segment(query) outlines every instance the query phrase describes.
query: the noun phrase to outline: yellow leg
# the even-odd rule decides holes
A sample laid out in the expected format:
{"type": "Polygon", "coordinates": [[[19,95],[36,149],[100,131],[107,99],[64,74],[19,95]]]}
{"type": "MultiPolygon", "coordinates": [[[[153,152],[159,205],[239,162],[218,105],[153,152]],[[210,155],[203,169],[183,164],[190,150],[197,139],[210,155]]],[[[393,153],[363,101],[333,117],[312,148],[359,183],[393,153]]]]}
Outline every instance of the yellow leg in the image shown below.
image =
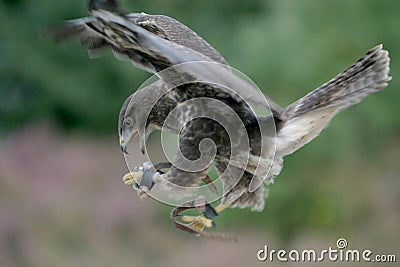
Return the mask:
{"type": "Polygon", "coordinates": [[[194,225],[202,226],[207,228],[211,228],[213,226],[212,221],[212,220],[207,218],[202,215],[198,216],[189,216],[185,215],[180,218],[180,219],[185,222],[190,222],[194,223],[194,225]]]}
{"type": "Polygon", "coordinates": [[[137,184],[139,183],[143,173],[141,172],[129,172],[123,176],[123,181],[125,185],[131,185],[135,183],[137,184]]]}
{"type": "Polygon", "coordinates": [[[225,204],[220,204],[214,208],[215,210],[218,214],[225,210],[225,209],[229,207],[229,204],[227,203],[223,203],[225,204]]]}
{"type": "MultiPolygon", "coordinates": [[[[179,218],[184,222],[193,223],[191,226],[195,228],[197,230],[201,232],[206,226],[206,228],[210,228],[213,227],[213,222],[212,220],[207,218],[203,215],[197,216],[193,216],[185,215],[179,218]]],[[[223,203],[225,204],[220,204],[214,208],[215,210],[218,214],[225,210],[225,209],[229,207],[229,204],[227,203],[223,203]]]]}

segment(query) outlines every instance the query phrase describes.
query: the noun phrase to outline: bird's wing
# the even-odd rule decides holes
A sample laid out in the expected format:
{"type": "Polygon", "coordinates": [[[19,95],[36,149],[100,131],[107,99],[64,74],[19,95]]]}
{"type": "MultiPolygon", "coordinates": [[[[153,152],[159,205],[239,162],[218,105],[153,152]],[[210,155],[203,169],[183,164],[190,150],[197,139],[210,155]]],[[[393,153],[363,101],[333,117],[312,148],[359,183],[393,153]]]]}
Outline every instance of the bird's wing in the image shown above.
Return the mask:
{"type": "Polygon", "coordinates": [[[162,15],[151,15],[143,13],[133,13],[125,16],[137,25],[158,36],[162,38],[183,46],[194,50],[200,53],[205,55],[214,61],[222,64],[229,65],[226,61],[218,51],[196,33],[192,30],[183,24],[176,20],[170,17],[162,15]]]}
{"type": "Polygon", "coordinates": [[[328,124],[331,119],[340,111],[359,102],[368,95],[381,90],[385,88],[391,79],[389,75],[389,65],[390,59],[387,51],[382,49],[382,45],[378,45],[370,50],[355,63],[334,78],[284,109],[282,115],[283,120],[277,125],[277,131],[276,154],[282,156],[287,155],[292,153],[316,137],[328,124]]]}
{"type": "Polygon", "coordinates": [[[138,25],[133,18],[140,15],[121,15],[106,10],[98,9],[92,11],[92,17],[70,21],[59,27],[49,28],[46,33],[60,41],[73,37],[78,37],[84,47],[92,54],[106,47],[110,47],[116,56],[130,59],[137,66],[151,72],[155,73],[167,83],[173,86],[196,81],[219,85],[224,91],[240,101],[246,100],[249,104],[259,105],[270,108],[275,116],[279,117],[282,108],[267,98],[253,85],[234,74],[228,65],[222,64],[223,59],[217,60],[219,54],[208,52],[204,44],[201,49],[192,44],[190,48],[164,38],[153,33],[138,25]]]}
{"type": "Polygon", "coordinates": [[[83,48],[87,49],[90,58],[94,58],[101,57],[106,49],[111,49],[116,58],[123,60],[129,60],[137,67],[149,72],[154,73],[155,71],[152,65],[150,65],[145,61],[141,62],[140,57],[138,57],[133,49],[129,51],[122,50],[117,46],[113,45],[105,36],[105,28],[103,22],[94,17],[86,17],[77,19],[65,21],[60,24],[48,27],[42,31],[45,37],[49,37],[53,39],[57,42],[64,42],[70,39],[77,38],[80,42],[83,48]]]}
{"type": "MultiPolygon", "coordinates": [[[[202,38],[189,28],[175,19],[162,15],[151,15],[143,13],[131,13],[124,16],[124,18],[154,34],[162,38],[197,51],[205,55],[216,62],[223,64],[228,64],[219,52],[202,38]]],[[[63,42],[72,38],[78,38],[83,46],[89,51],[91,56],[96,56],[101,55],[102,49],[107,47],[115,50],[116,53],[123,52],[112,46],[103,35],[104,31],[103,24],[94,17],[86,17],[78,19],[66,21],[60,24],[49,27],[45,29],[44,33],[50,36],[58,42],[63,42]]]]}

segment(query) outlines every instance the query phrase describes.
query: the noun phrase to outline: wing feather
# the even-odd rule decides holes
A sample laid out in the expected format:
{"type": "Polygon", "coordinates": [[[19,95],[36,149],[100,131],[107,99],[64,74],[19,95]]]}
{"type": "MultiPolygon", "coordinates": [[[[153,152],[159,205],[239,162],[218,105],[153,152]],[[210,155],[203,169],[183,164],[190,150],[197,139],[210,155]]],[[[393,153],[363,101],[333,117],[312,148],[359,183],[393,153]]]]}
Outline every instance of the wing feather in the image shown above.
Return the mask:
{"type": "Polygon", "coordinates": [[[150,72],[159,74],[161,79],[168,84],[173,85],[197,81],[207,82],[213,84],[221,90],[240,101],[244,100],[251,104],[269,107],[276,117],[280,116],[281,108],[271,100],[267,98],[253,85],[234,74],[218,52],[210,52],[211,46],[203,44],[199,45],[200,40],[187,43],[190,47],[186,47],[181,39],[176,39],[175,42],[162,37],[166,33],[173,31],[164,25],[161,37],[138,25],[149,27],[148,23],[143,23],[143,19],[139,20],[140,16],[150,16],[145,14],[137,14],[121,15],[105,10],[92,10],[92,17],[69,21],[59,27],[51,28],[47,31],[48,35],[53,36],[57,41],[62,41],[72,37],[77,37],[85,48],[92,54],[106,47],[110,47],[116,56],[129,59],[137,66],[150,72]],[[170,71],[162,71],[170,67],[170,71]],[[182,64],[190,62],[194,64],[182,64]]]}

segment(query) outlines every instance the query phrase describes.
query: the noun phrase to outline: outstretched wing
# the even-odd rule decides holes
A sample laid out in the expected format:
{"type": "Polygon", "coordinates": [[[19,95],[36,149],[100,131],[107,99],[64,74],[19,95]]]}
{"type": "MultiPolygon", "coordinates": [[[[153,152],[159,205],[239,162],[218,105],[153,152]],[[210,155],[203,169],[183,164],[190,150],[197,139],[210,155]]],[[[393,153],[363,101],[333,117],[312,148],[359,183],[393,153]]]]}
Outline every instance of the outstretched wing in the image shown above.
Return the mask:
{"type": "MultiPolygon", "coordinates": [[[[151,15],[143,13],[131,13],[123,16],[125,19],[162,38],[191,49],[205,55],[214,61],[223,64],[228,64],[218,51],[188,27],[176,20],[167,16],[161,15],[151,15]]],[[[88,17],[67,21],[55,26],[49,27],[45,30],[45,34],[52,36],[58,42],[63,42],[72,38],[78,38],[84,48],[88,50],[91,55],[98,55],[105,48],[111,48],[115,53],[120,53],[129,58],[130,52],[118,50],[118,47],[109,42],[104,33],[105,29],[103,23],[94,17],[88,17]]],[[[141,67],[141,62],[134,62],[141,67]]]]}
{"type": "Polygon", "coordinates": [[[117,56],[122,56],[129,59],[137,66],[151,72],[155,73],[169,85],[174,86],[184,83],[200,81],[218,85],[218,90],[222,90],[239,101],[247,101],[251,104],[270,106],[273,113],[278,117],[281,111],[280,107],[271,100],[267,101],[264,95],[252,85],[235,75],[230,69],[220,54],[208,44],[185,26],[184,36],[179,38],[181,28],[172,26],[175,22],[171,24],[166,23],[167,19],[163,16],[153,17],[141,14],[120,15],[103,9],[93,9],[92,13],[93,17],[85,18],[68,22],[60,27],[56,27],[48,30],[47,34],[54,36],[56,40],[63,40],[75,36],[79,38],[82,44],[91,53],[99,51],[106,47],[110,47],[117,56]],[[164,27],[157,24],[162,20],[164,27]],[[191,41],[183,41],[182,37],[191,41]],[[175,30],[175,34],[171,34],[175,30]]]}
{"type": "Polygon", "coordinates": [[[277,136],[276,151],[278,156],[284,156],[292,153],[316,137],[328,124],[335,114],[344,109],[359,102],[368,95],[381,90],[385,88],[391,79],[389,75],[389,65],[390,59],[387,51],[382,49],[382,45],[378,45],[370,50],[354,64],[344,71],[323,85],[287,107],[283,111],[282,116],[283,120],[277,125],[277,136]]]}

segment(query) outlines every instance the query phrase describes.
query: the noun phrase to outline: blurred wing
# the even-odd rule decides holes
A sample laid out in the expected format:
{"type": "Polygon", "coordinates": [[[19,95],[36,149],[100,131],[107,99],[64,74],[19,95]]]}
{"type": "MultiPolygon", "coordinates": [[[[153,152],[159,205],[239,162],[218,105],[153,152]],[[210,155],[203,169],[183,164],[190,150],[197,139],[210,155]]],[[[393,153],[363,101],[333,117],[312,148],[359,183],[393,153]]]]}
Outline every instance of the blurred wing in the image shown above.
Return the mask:
{"type": "MultiPolygon", "coordinates": [[[[239,101],[245,100],[252,104],[268,106],[265,96],[252,85],[232,73],[229,67],[223,64],[216,63],[211,59],[205,55],[196,51],[159,37],[147,31],[121,16],[102,10],[97,10],[92,13],[101,18],[103,21],[107,21],[105,33],[112,44],[122,50],[126,51],[135,50],[137,56],[141,58],[141,62],[149,62],[157,72],[157,75],[167,83],[174,86],[190,82],[206,82],[215,85],[220,91],[221,89],[239,101]]],[[[279,106],[269,100],[270,104],[274,113],[279,114],[280,110],[279,106]]]]}
{"type": "Polygon", "coordinates": [[[251,84],[245,81],[234,74],[227,65],[219,63],[205,54],[158,36],[138,25],[134,23],[132,14],[126,16],[99,9],[100,10],[92,10],[93,18],[85,18],[68,22],[59,28],[48,29],[47,34],[54,36],[56,40],[62,40],[74,36],[78,37],[84,47],[90,52],[95,52],[100,50],[105,47],[110,47],[116,56],[120,56],[130,59],[135,65],[148,71],[155,73],[169,85],[174,86],[184,83],[200,81],[210,83],[229,94],[238,101],[247,101],[251,104],[261,105],[267,107],[269,103],[274,114],[278,117],[282,109],[271,100],[266,101],[265,96],[251,84]]]}
{"type": "Polygon", "coordinates": [[[130,51],[122,50],[117,46],[113,45],[107,38],[105,34],[105,28],[103,23],[94,17],[87,17],[63,22],[62,24],[46,28],[43,33],[44,35],[52,38],[57,42],[63,42],[73,38],[78,38],[83,48],[84,48],[88,51],[90,58],[96,58],[102,56],[105,49],[110,48],[115,56],[119,59],[124,60],[128,59],[137,67],[152,73],[156,72],[153,66],[148,63],[150,62],[143,61],[136,55],[136,51],[132,49],[130,51]]]}
{"type": "Polygon", "coordinates": [[[316,137],[328,124],[331,119],[340,111],[359,102],[368,95],[381,90],[385,88],[391,79],[389,75],[389,60],[388,52],[382,49],[382,45],[378,45],[369,51],[354,64],[337,76],[284,109],[282,116],[283,121],[278,124],[277,141],[277,154],[284,156],[292,153],[316,137]]]}
{"type": "Polygon", "coordinates": [[[170,17],[162,15],[150,15],[143,13],[134,13],[126,15],[129,20],[133,22],[137,25],[158,36],[162,38],[183,46],[187,47],[207,56],[214,61],[223,64],[228,65],[228,64],[219,52],[202,38],[198,35],[192,30],[183,24],[176,20],[170,17]]]}

